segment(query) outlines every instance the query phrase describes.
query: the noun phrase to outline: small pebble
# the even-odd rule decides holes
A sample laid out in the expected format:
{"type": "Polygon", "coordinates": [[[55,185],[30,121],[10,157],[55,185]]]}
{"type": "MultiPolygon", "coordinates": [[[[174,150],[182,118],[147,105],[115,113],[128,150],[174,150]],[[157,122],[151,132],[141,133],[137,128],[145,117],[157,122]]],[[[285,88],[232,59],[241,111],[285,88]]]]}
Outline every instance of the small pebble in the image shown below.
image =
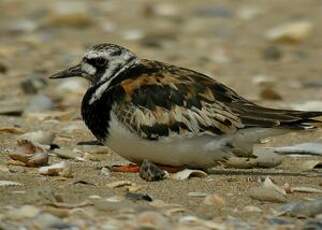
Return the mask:
{"type": "Polygon", "coordinates": [[[47,83],[43,78],[37,77],[31,77],[21,82],[20,85],[22,89],[25,94],[37,94],[40,90],[44,89],[47,85],[47,83]]]}
{"type": "Polygon", "coordinates": [[[280,60],[282,56],[282,52],[281,49],[280,49],[276,46],[270,46],[266,48],[265,48],[262,53],[263,58],[267,60],[270,60],[275,61],[280,60]]]}

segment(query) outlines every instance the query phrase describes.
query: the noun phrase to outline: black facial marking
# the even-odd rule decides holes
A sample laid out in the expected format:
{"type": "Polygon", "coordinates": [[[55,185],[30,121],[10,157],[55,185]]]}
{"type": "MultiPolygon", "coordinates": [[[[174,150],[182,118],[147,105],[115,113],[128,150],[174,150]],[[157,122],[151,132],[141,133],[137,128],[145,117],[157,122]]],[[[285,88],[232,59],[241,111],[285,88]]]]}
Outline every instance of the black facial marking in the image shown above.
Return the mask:
{"type": "Polygon", "coordinates": [[[120,56],[122,53],[121,49],[116,49],[118,50],[114,50],[114,51],[110,53],[110,56],[114,56],[112,57],[116,56],[120,56]]]}
{"type": "Polygon", "coordinates": [[[106,66],[108,62],[108,60],[102,57],[98,57],[94,58],[89,58],[91,59],[86,58],[85,61],[89,64],[97,68],[106,68],[106,66]]]}

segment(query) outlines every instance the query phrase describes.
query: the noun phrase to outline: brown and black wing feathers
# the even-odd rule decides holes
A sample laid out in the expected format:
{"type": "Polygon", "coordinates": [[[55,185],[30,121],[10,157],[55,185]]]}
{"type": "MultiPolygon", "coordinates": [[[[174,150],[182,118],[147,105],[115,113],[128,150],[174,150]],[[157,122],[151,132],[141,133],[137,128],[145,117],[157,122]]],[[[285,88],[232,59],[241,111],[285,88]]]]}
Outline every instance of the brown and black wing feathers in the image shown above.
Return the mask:
{"type": "Polygon", "coordinates": [[[124,91],[126,96],[123,101],[115,110],[119,118],[132,130],[136,132],[143,137],[150,139],[157,139],[163,136],[170,136],[173,134],[199,135],[206,133],[214,135],[231,134],[242,128],[249,127],[276,127],[299,128],[303,122],[309,121],[313,117],[322,115],[322,112],[308,112],[285,110],[272,109],[259,106],[241,97],[233,90],[205,75],[188,69],[178,67],[155,61],[143,60],[137,69],[127,74],[129,77],[121,82],[120,86],[124,91]]]}

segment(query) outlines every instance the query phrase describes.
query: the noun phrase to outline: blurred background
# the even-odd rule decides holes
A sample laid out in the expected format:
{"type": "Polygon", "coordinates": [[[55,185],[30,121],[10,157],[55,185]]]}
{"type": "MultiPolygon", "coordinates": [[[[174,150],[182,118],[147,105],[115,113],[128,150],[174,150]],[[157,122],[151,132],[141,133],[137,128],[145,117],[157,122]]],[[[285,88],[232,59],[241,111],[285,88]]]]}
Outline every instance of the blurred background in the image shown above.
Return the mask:
{"type": "MultiPolygon", "coordinates": [[[[0,56],[1,100],[13,99],[13,96],[36,93],[47,85],[47,76],[59,69],[78,61],[83,53],[89,46],[99,42],[114,43],[125,46],[141,57],[158,60],[194,69],[210,75],[227,84],[249,99],[260,101],[267,105],[284,106],[307,109],[321,107],[320,100],[322,96],[321,62],[322,56],[322,33],[320,29],[322,17],[322,0],[295,0],[291,1],[283,0],[260,1],[256,0],[197,1],[189,0],[174,1],[118,0],[102,1],[98,0],[48,1],[36,0],[0,0],[0,56]],[[27,80],[20,88],[16,86],[27,80]]],[[[61,94],[65,90],[77,91],[76,86],[63,83],[61,94]]],[[[50,81],[50,85],[62,84],[50,81]]]]}
{"type": "MultiPolygon", "coordinates": [[[[172,211],[163,209],[167,216],[177,221],[181,215],[189,215],[182,222],[197,223],[191,213],[208,220],[214,217],[225,217],[239,229],[264,229],[263,223],[278,226],[270,229],[286,229],[289,224],[304,224],[305,218],[294,218],[289,222],[275,218],[271,220],[274,203],[253,200],[245,193],[262,182],[263,177],[250,175],[214,175],[204,178],[194,178],[188,181],[167,180],[155,183],[145,183],[138,175],[126,174],[113,174],[107,169],[110,165],[124,163],[123,159],[112,153],[103,146],[83,146],[76,143],[95,139],[80,118],[80,103],[89,83],[82,79],[49,80],[48,76],[65,67],[79,62],[87,48],[99,42],[115,43],[129,48],[141,58],[153,59],[193,69],[211,76],[235,90],[241,95],[259,104],[273,107],[306,110],[322,110],[322,0],[148,0],[0,0],[0,183],[0,229],[21,229],[18,222],[33,219],[40,224],[37,229],[50,229],[48,222],[57,224],[57,229],[77,229],[75,225],[84,227],[79,229],[92,229],[117,215],[120,223],[125,223],[126,215],[137,214],[146,208],[145,204],[136,201],[114,204],[119,199],[118,195],[125,191],[142,192],[149,194],[163,208],[168,204],[174,204],[172,211]],[[54,144],[61,148],[50,153],[49,163],[67,161],[66,176],[41,176],[36,168],[26,167],[13,161],[8,155],[17,151],[17,134],[31,135],[30,131],[43,131],[55,136],[54,144]],[[76,209],[48,209],[43,204],[55,202],[67,202],[66,207],[76,207],[76,209]],[[240,216],[247,221],[258,222],[258,228],[238,222],[233,216],[240,216]],[[80,208],[89,200],[95,202],[94,207],[80,208]],[[1,224],[7,220],[11,221],[10,227],[1,224]],[[110,186],[115,180],[117,184],[110,186]]],[[[287,195],[290,201],[306,200],[321,196],[321,176],[283,176],[274,176],[274,181],[284,187],[308,185],[319,188],[315,194],[295,193],[287,195]]],[[[322,130],[318,129],[313,132],[291,133],[274,139],[264,146],[284,146],[289,144],[322,141],[322,130]]],[[[303,158],[289,158],[280,168],[298,172],[306,170],[303,158]]],[[[146,219],[154,221],[165,229],[171,229],[167,218],[155,214],[147,217],[143,215],[137,220],[145,224],[146,219]]],[[[308,160],[311,168],[321,164],[321,157],[316,157],[317,162],[308,160]]],[[[221,225],[207,223],[210,229],[226,229],[221,225]]],[[[300,210],[307,210],[309,206],[293,206],[300,210]]],[[[314,210],[322,210],[312,201],[314,210]]],[[[143,229],[154,229],[149,225],[143,229]]],[[[316,224],[320,230],[321,221],[316,224]]],[[[112,229],[107,222],[106,229],[112,229]]],[[[317,148],[321,153],[320,144],[317,148]]]]}

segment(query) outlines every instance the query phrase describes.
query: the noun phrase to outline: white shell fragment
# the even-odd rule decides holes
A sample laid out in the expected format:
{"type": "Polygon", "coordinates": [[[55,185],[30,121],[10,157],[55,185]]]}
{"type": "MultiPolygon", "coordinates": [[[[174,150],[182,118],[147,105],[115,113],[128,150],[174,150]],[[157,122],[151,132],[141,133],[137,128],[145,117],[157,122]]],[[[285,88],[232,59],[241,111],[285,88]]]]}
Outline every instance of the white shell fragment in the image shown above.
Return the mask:
{"type": "Polygon", "coordinates": [[[130,186],[134,185],[134,183],[130,181],[117,181],[107,184],[107,187],[112,188],[117,188],[126,186],[130,186]]]}
{"type": "Polygon", "coordinates": [[[17,182],[5,180],[0,180],[0,186],[22,186],[23,184],[17,182]]]}
{"type": "Polygon", "coordinates": [[[258,207],[250,205],[246,206],[245,206],[243,210],[245,212],[254,212],[255,213],[256,212],[258,213],[263,212],[261,211],[263,210],[258,207]]]}
{"type": "Polygon", "coordinates": [[[275,202],[279,203],[284,202],[286,202],[286,191],[282,188],[273,183],[271,179],[268,177],[266,177],[264,183],[261,185],[263,186],[251,188],[249,192],[249,196],[253,199],[261,201],[275,202]]]}
{"type": "Polygon", "coordinates": [[[183,180],[188,179],[192,177],[207,177],[208,175],[207,173],[201,170],[193,170],[189,169],[185,169],[183,170],[178,172],[172,175],[172,178],[178,180],[183,180]]]}
{"type": "Polygon", "coordinates": [[[322,189],[315,188],[311,187],[299,186],[297,187],[290,187],[290,192],[296,192],[311,193],[322,193],[322,189]]]}
{"type": "Polygon", "coordinates": [[[65,176],[65,173],[69,171],[71,168],[69,164],[68,164],[64,161],[57,163],[52,165],[39,168],[39,173],[43,175],[54,176],[60,175],[65,176]]]}
{"type": "Polygon", "coordinates": [[[209,194],[202,192],[190,192],[189,191],[188,196],[193,197],[205,197],[209,194]]]}
{"type": "Polygon", "coordinates": [[[49,132],[38,130],[40,131],[30,132],[26,133],[22,135],[18,138],[18,141],[29,141],[33,143],[37,143],[43,145],[48,145],[52,144],[55,137],[55,134],[51,132],[49,132]]]}
{"type": "Polygon", "coordinates": [[[273,148],[274,152],[283,155],[295,155],[293,154],[300,155],[311,155],[322,156],[322,144],[320,143],[303,143],[301,144],[300,144],[289,146],[273,148]]]}
{"type": "Polygon", "coordinates": [[[307,21],[299,21],[297,22],[287,23],[273,28],[267,32],[267,38],[272,41],[281,42],[292,43],[296,43],[301,42],[310,35],[313,28],[313,26],[311,22],[307,21]]]}
{"type": "Polygon", "coordinates": [[[263,187],[271,189],[274,189],[280,193],[284,195],[286,195],[286,191],[285,190],[274,183],[272,181],[270,178],[271,177],[266,177],[263,184],[263,187]]]}
{"type": "Polygon", "coordinates": [[[256,187],[249,190],[249,196],[253,199],[261,201],[272,202],[274,202],[279,203],[286,202],[286,197],[281,193],[276,190],[271,188],[260,187],[256,187]]]}
{"type": "Polygon", "coordinates": [[[257,158],[251,158],[233,157],[229,158],[225,163],[225,167],[232,168],[242,169],[259,168],[273,168],[281,164],[282,162],[282,158],[276,154],[270,154],[269,156],[265,155],[264,156],[260,156],[257,158]]]}

